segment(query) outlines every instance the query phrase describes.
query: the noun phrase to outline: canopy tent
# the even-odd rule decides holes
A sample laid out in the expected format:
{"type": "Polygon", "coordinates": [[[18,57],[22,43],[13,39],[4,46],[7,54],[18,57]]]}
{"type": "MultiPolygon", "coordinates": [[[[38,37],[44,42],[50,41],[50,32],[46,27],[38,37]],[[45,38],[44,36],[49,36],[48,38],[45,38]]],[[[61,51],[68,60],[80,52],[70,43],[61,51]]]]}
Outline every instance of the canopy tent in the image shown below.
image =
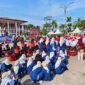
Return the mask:
{"type": "Polygon", "coordinates": [[[71,33],[75,33],[74,34],[83,32],[77,27],[73,32],[69,32],[71,33]]]}
{"type": "Polygon", "coordinates": [[[55,33],[56,34],[62,34],[62,33],[58,28],[55,33]]]}
{"type": "Polygon", "coordinates": [[[49,35],[53,35],[56,34],[52,31],[51,31],[47,34],[49,35]]]}

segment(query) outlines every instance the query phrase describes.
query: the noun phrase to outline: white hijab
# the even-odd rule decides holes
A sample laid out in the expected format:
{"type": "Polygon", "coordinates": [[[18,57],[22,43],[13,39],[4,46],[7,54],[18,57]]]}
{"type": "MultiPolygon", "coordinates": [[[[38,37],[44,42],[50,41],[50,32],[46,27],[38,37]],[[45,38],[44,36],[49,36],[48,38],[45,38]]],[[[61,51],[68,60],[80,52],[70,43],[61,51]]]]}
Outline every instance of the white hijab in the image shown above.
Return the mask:
{"type": "Polygon", "coordinates": [[[50,58],[51,60],[53,56],[54,58],[54,52],[50,52],[50,58]]]}
{"type": "Polygon", "coordinates": [[[66,40],[66,46],[70,46],[70,44],[69,40],[66,39],[65,42],[66,40]]]}
{"type": "Polygon", "coordinates": [[[32,64],[33,60],[29,59],[27,63],[27,67],[28,67],[32,64]]]}
{"type": "Polygon", "coordinates": [[[48,64],[49,64],[50,60],[49,56],[46,56],[45,62],[48,64]]]}
{"type": "Polygon", "coordinates": [[[40,38],[39,43],[42,43],[44,41],[43,38],[40,38]]]}
{"type": "Polygon", "coordinates": [[[33,53],[32,58],[34,61],[35,59],[36,53],[33,53]]]}
{"type": "Polygon", "coordinates": [[[64,37],[60,37],[60,46],[62,46],[64,42],[65,42],[64,37]]]}
{"type": "Polygon", "coordinates": [[[50,42],[50,44],[54,44],[55,41],[53,37],[50,42]]]}
{"type": "Polygon", "coordinates": [[[46,38],[46,40],[45,44],[48,45],[49,41],[49,38],[46,38]]]}
{"type": "Polygon", "coordinates": [[[46,54],[44,50],[42,53],[42,57],[46,56],[46,54]]]}
{"type": "Polygon", "coordinates": [[[18,74],[19,68],[19,66],[14,66],[13,71],[14,69],[15,74],[18,74]]]}

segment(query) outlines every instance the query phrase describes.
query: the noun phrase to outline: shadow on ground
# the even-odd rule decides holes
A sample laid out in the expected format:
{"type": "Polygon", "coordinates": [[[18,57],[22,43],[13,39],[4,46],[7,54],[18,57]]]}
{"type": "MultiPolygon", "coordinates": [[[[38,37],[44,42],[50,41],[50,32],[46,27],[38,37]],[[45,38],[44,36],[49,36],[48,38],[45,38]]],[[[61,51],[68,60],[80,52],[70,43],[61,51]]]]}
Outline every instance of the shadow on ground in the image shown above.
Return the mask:
{"type": "Polygon", "coordinates": [[[22,85],[41,85],[38,83],[33,83],[32,80],[28,79],[29,80],[24,81],[22,85]]]}

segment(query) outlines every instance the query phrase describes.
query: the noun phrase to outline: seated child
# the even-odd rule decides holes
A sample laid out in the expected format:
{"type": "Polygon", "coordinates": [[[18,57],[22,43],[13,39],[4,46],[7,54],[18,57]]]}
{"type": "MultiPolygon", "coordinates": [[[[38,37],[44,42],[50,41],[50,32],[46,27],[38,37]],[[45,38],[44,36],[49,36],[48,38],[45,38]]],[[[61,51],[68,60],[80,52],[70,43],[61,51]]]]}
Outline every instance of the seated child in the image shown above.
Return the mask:
{"type": "Polygon", "coordinates": [[[58,74],[62,74],[63,72],[67,70],[67,64],[64,62],[63,61],[61,57],[58,57],[58,58],[55,64],[55,73],[58,74]]]}
{"type": "Polygon", "coordinates": [[[11,76],[11,72],[9,71],[2,73],[2,76],[1,85],[14,85],[15,83],[15,81],[11,78],[10,74],[11,76]]]}
{"type": "Polygon", "coordinates": [[[56,62],[56,57],[55,52],[50,52],[50,60],[52,65],[54,65],[56,62]]]}
{"type": "Polygon", "coordinates": [[[43,61],[42,64],[43,67],[41,72],[40,75],[42,75],[42,80],[47,81],[53,80],[52,79],[51,69],[50,69],[45,61],[43,61]]]}
{"type": "Polygon", "coordinates": [[[20,71],[24,77],[25,74],[27,74],[27,62],[25,54],[22,54],[22,55],[19,60],[19,67],[20,71]]]}
{"type": "Polygon", "coordinates": [[[31,79],[36,83],[37,82],[40,80],[41,80],[41,76],[39,75],[42,69],[41,64],[41,62],[39,60],[37,63],[33,68],[30,74],[31,79]]]}
{"type": "Polygon", "coordinates": [[[2,61],[1,68],[1,72],[5,72],[6,71],[11,70],[12,66],[13,65],[9,63],[11,62],[7,59],[3,62],[2,61]]]}
{"type": "Polygon", "coordinates": [[[27,63],[27,73],[30,73],[32,70],[35,64],[35,61],[31,58],[33,57],[29,57],[29,59],[27,63]]]}
{"type": "Polygon", "coordinates": [[[19,61],[16,61],[13,68],[14,74],[15,77],[20,78],[22,77],[22,73],[20,72],[19,71],[19,61]]]}

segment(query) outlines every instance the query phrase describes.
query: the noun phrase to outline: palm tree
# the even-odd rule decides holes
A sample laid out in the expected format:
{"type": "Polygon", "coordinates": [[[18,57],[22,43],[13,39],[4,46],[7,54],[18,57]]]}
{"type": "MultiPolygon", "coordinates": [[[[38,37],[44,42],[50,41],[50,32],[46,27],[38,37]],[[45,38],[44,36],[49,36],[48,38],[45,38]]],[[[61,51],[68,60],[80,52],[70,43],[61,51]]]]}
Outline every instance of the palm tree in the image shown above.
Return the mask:
{"type": "Polygon", "coordinates": [[[57,22],[54,20],[52,20],[51,24],[53,29],[55,29],[57,26],[57,22]]]}
{"type": "Polygon", "coordinates": [[[81,28],[82,27],[82,23],[80,18],[79,17],[75,23],[74,21],[72,25],[75,29],[77,27],[81,28]]]}
{"type": "Polygon", "coordinates": [[[66,20],[67,22],[71,22],[71,18],[72,20],[71,16],[68,16],[66,20]]]}
{"type": "Polygon", "coordinates": [[[65,24],[61,24],[60,26],[60,30],[65,32],[66,25],[65,24]]]}
{"type": "Polygon", "coordinates": [[[79,18],[78,17],[76,24],[77,27],[81,28],[82,27],[81,23],[81,19],[79,18]]]}
{"type": "Polygon", "coordinates": [[[67,29],[68,27],[67,31],[71,31],[72,23],[71,22],[71,18],[72,20],[71,16],[68,16],[66,22],[67,20],[67,29]]]}

